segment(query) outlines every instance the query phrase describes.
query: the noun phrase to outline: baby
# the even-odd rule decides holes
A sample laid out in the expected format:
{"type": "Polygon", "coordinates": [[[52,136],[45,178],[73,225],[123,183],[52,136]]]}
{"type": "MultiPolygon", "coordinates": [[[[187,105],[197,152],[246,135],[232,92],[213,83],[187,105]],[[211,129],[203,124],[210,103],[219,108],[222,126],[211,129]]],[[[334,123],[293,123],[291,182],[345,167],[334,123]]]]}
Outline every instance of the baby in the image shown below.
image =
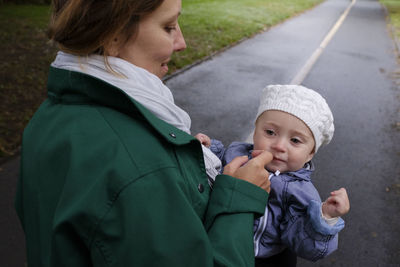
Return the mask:
{"type": "Polygon", "coordinates": [[[329,143],[334,134],[333,116],[329,107],[323,97],[313,90],[297,85],[270,85],[263,90],[255,124],[253,139],[254,144],[239,142],[233,142],[228,148],[224,148],[220,141],[212,140],[207,136],[201,133],[195,136],[204,145],[210,148],[221,160],[224,166],[236,157],[246,155],[250,157],[255,156],[258,150],[266,150],[272,153],[273,159],[265,168],[270,172],[271,190],[265,215],[255,221],[254,230],[254,245],[256,257],[265,258],[275,255],[288,248],[300,257],[314,261],[325,257],[338,248],[338,232],[344,228],[344,220],[339,217],[348,213],[350,206],[346,190],[344,188],[331,192],[330,196],[323,202],[311,181],[311,174],[315,170],[311,160],[320,147],[329,143]]]}

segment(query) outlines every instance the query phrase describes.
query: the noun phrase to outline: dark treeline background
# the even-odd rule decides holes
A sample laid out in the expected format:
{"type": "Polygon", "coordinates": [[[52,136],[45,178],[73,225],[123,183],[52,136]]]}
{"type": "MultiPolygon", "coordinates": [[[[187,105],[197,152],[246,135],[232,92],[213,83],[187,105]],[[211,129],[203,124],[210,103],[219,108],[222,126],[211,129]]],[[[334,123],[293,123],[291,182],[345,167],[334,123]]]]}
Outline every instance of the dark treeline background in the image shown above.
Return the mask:
{"type": "Polygon", "coordinates": [[[0,0],[0,4],[50,4],[51,2],[51,0],[0,0]]]}

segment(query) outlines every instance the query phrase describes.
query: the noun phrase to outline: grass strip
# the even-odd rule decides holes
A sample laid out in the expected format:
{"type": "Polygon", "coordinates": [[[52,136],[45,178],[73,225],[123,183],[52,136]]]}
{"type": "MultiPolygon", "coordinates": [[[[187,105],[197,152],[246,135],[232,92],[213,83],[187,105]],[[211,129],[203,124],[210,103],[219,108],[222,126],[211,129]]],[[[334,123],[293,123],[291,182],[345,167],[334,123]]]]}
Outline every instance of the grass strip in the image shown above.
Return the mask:
{"type": "Polygon", "coordinates": [[[387,9],[389,14],[391,26],[393,27],[395,32],[394,34],[396,35],[397,39],[400,39],[400,1],[398,0],[380,0],[380,1],[387,9]]]}

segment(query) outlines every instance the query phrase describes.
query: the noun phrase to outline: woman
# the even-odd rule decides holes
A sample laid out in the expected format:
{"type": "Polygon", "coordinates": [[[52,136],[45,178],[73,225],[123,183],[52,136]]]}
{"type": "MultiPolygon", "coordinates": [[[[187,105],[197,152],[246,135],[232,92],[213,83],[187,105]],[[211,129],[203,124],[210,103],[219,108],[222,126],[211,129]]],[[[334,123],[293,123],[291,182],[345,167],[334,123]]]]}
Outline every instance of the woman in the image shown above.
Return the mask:
{"type": "Polygon", "coordinates": [[[186,45],[178,23],[182,0],[109,0],[105,1],[73,0],[55,0],[52,23],[49,32],[50,38],[59,44],[60,50],[49,71],[48,97],[31,120],[24,133],[21,160],[21,172],[16,201],[16,207],[26,235],[28,266],[254,266],[252,231],[254,217],[263,213],[268,198],[269,184],[264,165],[271,160],[271,155],[265,152],[248,162],[246,158],[236,158],[209,187],[200,143],[190,135],[190,117],[174,103],[170,91],[160,80],[168,71],[167,64],[173,52],[185,49],[186,45]]]}

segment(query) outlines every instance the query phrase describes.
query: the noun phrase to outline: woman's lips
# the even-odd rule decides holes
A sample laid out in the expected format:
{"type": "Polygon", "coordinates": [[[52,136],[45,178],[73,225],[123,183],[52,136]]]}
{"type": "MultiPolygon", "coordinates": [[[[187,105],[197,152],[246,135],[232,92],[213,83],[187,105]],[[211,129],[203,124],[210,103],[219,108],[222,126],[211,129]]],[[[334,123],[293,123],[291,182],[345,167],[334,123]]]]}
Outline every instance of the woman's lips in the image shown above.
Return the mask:
{"type": "Polygon", "coordinates": [[[162,62],[161,67],[163,71],[163,72],[167,73],[168,71],[168,63],[163,63],[162,62]]]}

